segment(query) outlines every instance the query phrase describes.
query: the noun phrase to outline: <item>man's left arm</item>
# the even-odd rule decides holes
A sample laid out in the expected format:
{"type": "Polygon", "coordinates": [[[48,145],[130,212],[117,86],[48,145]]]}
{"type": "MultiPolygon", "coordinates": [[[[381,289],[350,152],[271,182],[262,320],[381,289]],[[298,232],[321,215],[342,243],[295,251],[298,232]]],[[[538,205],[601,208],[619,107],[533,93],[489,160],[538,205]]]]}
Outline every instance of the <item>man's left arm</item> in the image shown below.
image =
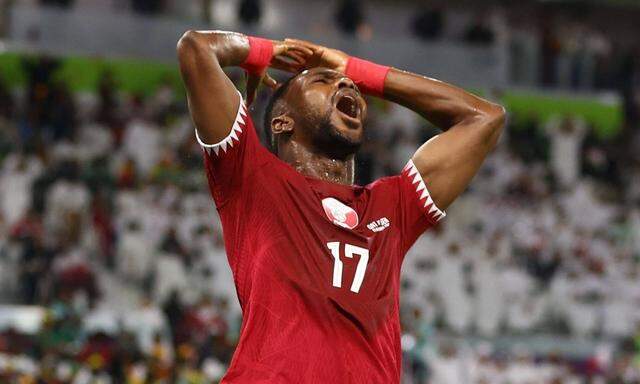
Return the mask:
{"type": "Polygon", "coordinates": [[[487,154],[494,148],[504,125],[505,115],[504,108],[444,82],[393,68],[383,67],[360,59],[354,58],[341,51],[321,46],[303,40],[287,39],[284,41],[304,45],[312,50],[313,54],[306,62],[305,67],[323,66],[345,73],[359,86],[360,90],[386,99],[406,107],[418,113],[444,131],[424,144],[417,150],[412,159],[415,166],[427,185],[431,197],[438,208],[444,210],[463,192],[479,168],[487,154]]]}
{"type": "Polygon", "coordinates": [[[431,197],[438,208],[444,210],[465,190],[487,155],[495,146],[504,125],[505,110],[500,106],[473,95],[455,86],[430,78],[391,68],[388,72],[384,81],[383,97],[406,107],[418,113],[444,131],[423,144],[414,154],[412,160],[428,187],[431,197]]]}

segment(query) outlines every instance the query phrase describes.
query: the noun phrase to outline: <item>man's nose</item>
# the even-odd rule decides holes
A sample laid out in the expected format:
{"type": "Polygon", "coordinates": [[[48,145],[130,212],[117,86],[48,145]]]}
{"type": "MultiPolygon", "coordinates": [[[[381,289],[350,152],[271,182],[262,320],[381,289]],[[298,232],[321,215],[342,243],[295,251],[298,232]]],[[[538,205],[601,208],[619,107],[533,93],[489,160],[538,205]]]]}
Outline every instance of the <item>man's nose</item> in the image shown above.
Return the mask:
{"type": "Polygon", "coordinates": [[[349,78],[347,77],[341,77],[338,82],[338,88],[347,88],[356,89],[355,83],[349,78]]]}

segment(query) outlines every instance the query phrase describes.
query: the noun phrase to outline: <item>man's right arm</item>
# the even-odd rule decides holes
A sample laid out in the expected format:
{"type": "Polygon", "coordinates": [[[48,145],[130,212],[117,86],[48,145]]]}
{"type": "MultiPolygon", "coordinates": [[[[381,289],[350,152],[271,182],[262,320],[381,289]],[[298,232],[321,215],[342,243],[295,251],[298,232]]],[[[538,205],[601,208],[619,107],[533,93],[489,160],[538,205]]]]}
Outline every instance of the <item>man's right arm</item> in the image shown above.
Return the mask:
{"type": "Polygon", "coordinates": [[[195,125],[200,138],[204,143],[213,144],[220,142],[230,133],[239,108],[240,98],[234,85],[224,72],[221,67],[239,65],[246,59],[249,52],[249,44],[246,36],[238,33],[218,31],[188,31],[182,36],[177,45],[177,50],[181,73],[186,87],[189,107],[195,125]]]}
{"type": "MultiPolygon", "coordinates": [[[[223,67],[238,66],[244,63],[253,48],[248,37],[240,33],[221,31],[192,31],[185,33],[178,42],[177,49],[181,73],[186,87],[190,111],[200,139],[207,144],[219,143],[229,134],[239,109],[240,98],[234,85],[222,70],[223,67]]],[[[267,63],[261,63],[265,68],[253,68],[247,80],[247,103],[251,104],[258,86],[262,82],[273,88],[278,84],[266,73],[267,66],[291,73],[296,73],[303,69],[302,65],[313,52],[309,49],[295,42],[286,42],[261,39],[257,39],[267,43],[264,47],[270,50],[267,63]]]]}

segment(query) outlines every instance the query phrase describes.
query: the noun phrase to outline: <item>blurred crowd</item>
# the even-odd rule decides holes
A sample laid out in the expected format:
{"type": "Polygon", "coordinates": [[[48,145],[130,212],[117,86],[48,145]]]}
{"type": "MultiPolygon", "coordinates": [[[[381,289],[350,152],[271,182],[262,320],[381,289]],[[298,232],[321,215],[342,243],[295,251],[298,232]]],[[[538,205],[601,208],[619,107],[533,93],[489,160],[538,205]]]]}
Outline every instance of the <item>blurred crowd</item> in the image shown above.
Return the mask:
{"type": "Polygon", "coordinates": [[[403,268],[403,288],[405,331],[409,350],[427,364],[425,369],[437,383],[455,382],[518,383],[564,383],[583,382],[576,375],[600,378],[602,382],[637,382],[639,370],[632,358],[635,348],[631,337],[640,327],[640,282],[638,278],[640,249],[640,214],[637,185],[639,167],[631,165],[631,157],[620,157],[626,146],[616,142],[604,143],[590,136],[589,126],[578,118],[563,117],[527,127],[511,121],[507,135],[476,178],[470,190],[451,207],[446,221],[421,237],[406,257],[403,268]],[[516,345],[509,349],[474,348],[461,352],[451,347],[434,347],[428,338],[443,331],[455,335],[476,335],[489,340],[506,335],[568,335],[576,339],[607,340],[607,346],[590,351],[590,359],[576,364],[558,358],[557,353],[536,355],[529,344],[516,345]],[[610,375],[623,377],[615,381],[610,375]]]}
{"type": "Polygon", "coordinates": [[[203,177],[201,151],[193,141],[193,130],[182,99],[176,100],[172,89],[164,85],[148,98],[118,93],[109,74],[104,75],[97,94],[72,95],[64,84],[52,80],[58,63],[52,59],[26,60],[23,65],[29,79],[27,87],[16,94],[0,86],[0,299],[3,303],[46,307],[41,328],[28,335],[2,318],[0,324],[0,382],[17,382],[17,376],[39,374],[45,383],[140,383],[155,382],[200,383],[216,382],[231,357],[240,323],[240,312],[230,271],[226,264],[220,226],[203,177]]]}
{"type": "MultiPolygon", "coordinates": [[[[210,383],[219,380],[233,352],[241,317],[230,270],[227,266],[220,225],[204,179],[201,151],[196,142],[183,98],[167,82],[148,95],[122,94],[112,74],[105,72],[95,93],[74,94],[54,76],[59,62],[51,58],[24,59],[23,68],[29,81],[22,90],[9,90],[0,83],[0,301],[8,304],[34,306],[45,309],[36,329],[24,330],[0,316],[0,381],[31,383],[210,383]]],[[[532,116],[510,116],[509,128],[470,190],[452,206],[444,223],[423,235],[407,256],[403,268],[402,316],[406,383],[577,383],[587,377],[609,383],[637,383],[640,375],[634,339],[640,320],[640,259],[640,174],[637,135],[627,128],[617,140],[601,141],[587,123],[576,116],[562,116],[543,122],[532,116]],[[607,340],[608,347],[571,360],[567,356],[538,352],[521,345],[506,351],[482,343],[467,347],[435,338],[433,334],[490,338],[505,334],[525,336],[540,333],[607,340]]],[[[398,172],[419,145],[437,132],[405,108],[374,100],[367,125],[368,139],[358,157],[358,182],[364,184],[381,176],[398,172]]],[[[257,123],[269,93],[263,90],[252,113],[257,123]]],[[[234,72],[232,76],[241,88],[243,78],[234,72]]],[[[499,101],[499,92],[488,96],[499,101]]]]}

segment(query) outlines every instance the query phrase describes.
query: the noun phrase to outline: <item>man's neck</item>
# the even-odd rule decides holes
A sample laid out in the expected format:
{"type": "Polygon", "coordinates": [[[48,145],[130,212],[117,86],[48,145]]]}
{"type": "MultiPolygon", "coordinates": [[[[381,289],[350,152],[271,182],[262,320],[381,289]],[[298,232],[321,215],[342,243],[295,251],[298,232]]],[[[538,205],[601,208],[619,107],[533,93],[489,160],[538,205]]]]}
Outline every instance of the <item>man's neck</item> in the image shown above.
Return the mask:
{"type": "Polygon", "coordinates": [[[345,159],[332,159],[320,153],[313,152],[304,146],[294,141],[290,141],[285,145],[278,148],[278,157],[292,166],[300,173],[308,176],[336,183],[347,185],[352,185],[354,182],[354,172],[355,166],[354,155],[350,155],[345,159]]]}

